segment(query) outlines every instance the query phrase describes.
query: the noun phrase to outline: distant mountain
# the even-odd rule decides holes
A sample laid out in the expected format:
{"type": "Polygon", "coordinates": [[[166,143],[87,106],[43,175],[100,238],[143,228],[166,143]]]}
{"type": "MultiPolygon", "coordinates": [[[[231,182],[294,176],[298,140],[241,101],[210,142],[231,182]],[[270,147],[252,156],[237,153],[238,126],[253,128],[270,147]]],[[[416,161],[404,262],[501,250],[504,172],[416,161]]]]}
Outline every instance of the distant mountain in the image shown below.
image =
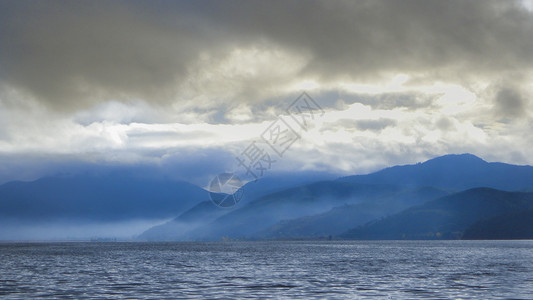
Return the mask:
{"type": "Polygon", "coordinates": [[[464,232],[476,222],[502,214],[519,212],[533,209],[533,193],[508,192],[485,188],[476,188],[444,197],[413,207],[394,215],[348,231],[342,234],[341,238],[352,239],[455,239],[461,238],[464,232]]]}
{"type": "Polygon", "coordinates": [[[407,190],[361,203],[352,205],[346,204],[342,206],[336,207],[326,212],[315,215],[302,217],[295,219],[282,221],[258,233],[258,236],[262,238],[309,238],[335,236],[343,233],[346,229],[355,227],[384,216],[399,212],[407,207],[423,203],[427,201],[449,194],[442,190],[428,187],[411,190],[407,190]]]}
{"type": "Polygon", "coordinates": [[[306,171],[304,172],[285,172],[271,173],[266,176],[261,178],[256,181],[252,181],[245,184],[243,188],[243,196],[238,206],[243,206],[251,201],[266,195],[299,186],[316,182],[336,179],[338,176],[323,172],[306,171]]]}
{"type": "MultiPolygon", "coordinates": [[[[334,181],[322,181],[293,188],[266,195],[255,200],[246,205],[237,208],[224,214],[215,220],[191,231],[190,235],[196,239],[217,240],[224,236],[235,238],[256,238],[256,232],[263,230],[282,220],[317,214],[343,204],[353,204],[371,199],[375,199],[391,195],[401,191],[397,187],[389,185],[373,185],[346,183],[334,181]]],[[[149,230],[152,234],[157,235],[154,231],[149,230]]],[[[141,236],[147,238],[146,233],[141,236]]]]}
{"type": "Polygon", "coordinates": [[[528,211],[514,212],[497,216],[479,221],[466,229],[462,237],[464,239],[483,239],[487,240],[492,239],[533,239],[533,210],[528,211]]]}
{"type": "MultiPolygon", "coordinates": [[[[30,182],[11,182],[0,186],[0,226],[5,233],[20,225],[43,224],[59,227],[74,220],[81,231],[84,224],[107,224],[135,220],[151,220],[148,226],[165,219],[170,221],[146,231],[140,238],[155,240],[217,240],[225,236],[233,238],[292,238],[334,235],[344,232],[348,238],[427,238],[438,233],[441,238],[458,238],[466,231],[475,238],[489,234],[497,221],[482,223],[484,219],[530,209],[527,203],[516,204],[517,198],[525,193],[507,193],[493,189],[509,191],[533,191],[533,167],[487,162],[471,154],[441,156],[418,164],[392,167],[367,175],[359,175],[330,180],[331,174],[316,172],[272,174],[256,182],[246,183],[243,200],[232,209],[220,209],[211,204],[207,191],[189,183],[172,180],[162,176],[129,171],[95,172],[88,175],[67,175],[43,178],[30,182]],[[477,189],[425,203],[442,195],[483,186],[491,189],[477,189]],[[372,220],[370,225],[346,231],[372,220]],[[512,204],[521,209],[511,209],[512,204]]],[[[512,227],[514,219],[497,219],[512,227]]],[[[28,226],[26,232],[37,232],[28,226]]]]}
{"type": "Polygon", "coordinates": [[[194,235],[190,233],[199,227],[209,223],[235,208],[225,208],[223,209],[216,206],[210,201],[203,201],[174,219],[163,224],[155,226],[147,230],[138,236],[138,239],[152,241],[163,241],[194,240],[199,239],[194,235]]]}
{"type": "Polygon", "coordinates": [[[30,182],[11,182],[0,186],[0,221],[14,219],[20,222],[28,222],[37,223],[43,221],[68,220],[78,220],[111,221],[133,219],[161,219],[173,217],[201,202],[209,199],[206,191],[192,184],[160,178],[145,178],[132,176],[124,174],[110,174],[104,176],[86,175],[55,177],[49,177],[30,182]]]}
{"type": "Polygon", "coordinates": [[[428,186],[459,191],[477,187],[487,187],[502,190],[511,191],[530,190],[533,186],[533,167],[529,166],[520,166],[494,162],[492,163],[487,162],[478,157],[471,154],[462,154],[458,155],[447,155],[435,158],[422,163],[411,165],[397,166],[389,168],[367,175],[357,175],[340,178],[339,181],[372,184],[391,184],[412,187],[428,186]]]}
{"type": "Polygon", "coordinates": [[[296,173],[287,172],[283,173],[279,173],[264,177],[256,181],[246,183],[242,188],[244,192],[241,200],[236,206],[227,208],[221,208],[217,207],[210,201],[201,202],[187,211],[186,211],[174,219],[163,224],[152,227],[138,236],[139,240],[196,240],[208,234],[208,225],[216,219],[230,212],[243,207],[251,201],[257,198],[295,186],[301,185],[321,179],[333,177],[332,175],[321,172],[306,172],[298,174],[296,173]],[[198,235],[198,228],[203,227],[202,235],[198,235]],[[196,234],[192,231],[197,230],[196,234]]]}
{"type": "MultiPolygon", "coordinates": [[[[241,238],[283,238],[327,236],[341,233],[371,220],[379,219],[398,212],[410,206],[420,204],[447,194],[478,187],[486,187],[507,190],[533,190],[533,166],[518,166],[499,163],[489,163],[471,154],[441,156],[419,164],[393,167],[370,174],[345,177],[329,181],[320,181],[282,190],[277,186],[278,191],[263,196],[253,197],[254,193],[269,191],[259,185],[256,192],[251,191],[252,184],[246,187],[245,193],[249,198],[234,209],[225,212],[212,221],[210,212],[206,211],[206,216],[199,215],[196,224],[203,223],[186,232],[187,238],[217,240],[222,237],[241,238]],[[423,196],[410,193],[425,191],[438,191],[423,196]]],[[[164,232],[171,232],[176,223],[170,222],[166,225],[148,232],[153,236],[165,237],[164,232]]]]}

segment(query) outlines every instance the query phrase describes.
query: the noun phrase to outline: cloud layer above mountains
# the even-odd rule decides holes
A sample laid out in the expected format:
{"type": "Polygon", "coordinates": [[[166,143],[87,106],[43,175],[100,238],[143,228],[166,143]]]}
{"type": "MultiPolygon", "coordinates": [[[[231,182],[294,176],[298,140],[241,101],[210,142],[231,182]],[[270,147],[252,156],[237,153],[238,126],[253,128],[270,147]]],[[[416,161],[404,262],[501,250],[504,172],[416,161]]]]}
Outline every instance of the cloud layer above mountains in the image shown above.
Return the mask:
{"type": "MultiPolygon", "coordinates": [[[[533,17],[531,1],[421,1],[132,1],[94,2],[50,1],[46,2],[4,1],[0,4],[0,164],[6,169],[22,171],[3,176],[0,181],[30,177],[36,161],[64,161],[77,160],[92,163],[143,163],[166,164],[194,153],[199,163],[230,169],[235,167],[231,157],[238,154],[273,122],[302,91],[307,91],[325,111],[290,149],[275,168],[324,170],[345,173],[361,173],[391,164],[412,162],[447,153],[472,152],[487,159],[532,165],[533,138],[529,135],[533,118],[531,100],[533,93],[533,17]]],[[[214,167],[205,169],[206,174],[219,172],[214,167]]],[[[182,167],[183,174],[195,168],[182,167]]]]}

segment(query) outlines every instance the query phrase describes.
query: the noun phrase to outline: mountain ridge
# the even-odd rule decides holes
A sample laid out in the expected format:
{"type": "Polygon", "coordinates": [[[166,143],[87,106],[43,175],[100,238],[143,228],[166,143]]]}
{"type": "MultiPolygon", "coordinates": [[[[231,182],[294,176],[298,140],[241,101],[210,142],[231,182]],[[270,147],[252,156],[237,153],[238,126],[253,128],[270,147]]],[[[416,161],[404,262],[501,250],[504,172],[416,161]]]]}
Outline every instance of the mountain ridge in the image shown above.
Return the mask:
{"type": "Polygon", "coordinates": [[[347,231],[339,236],[342,238],[351,239],[460,239],[465,231],[476,222],[503,214],[531,210],[533,209],[533,193],[501,191],[489,188],[475,188],[439,198],[420,205],[414,206],[396,214],[347,231]]]}
{"type": "MultiPolygon", "coordinates": [[[[401,202],[399,196],[407,191],[425,187],[440,190],[447,193],[453,193],[473,188],[484,187],[497,189],[503,187],[510,189],[514,187],[520,190],[533,188],[533,166],[518,166],[499,163],[490,163],[472,154],[442,156],[417,164],[391,167],[370,174],[349,176],[327,181],[320,181],[275,192],[255,199],[220,216],[216,219],[195,229],[193,236],[209,240],[223,237],[240,238],[257,238],[276,237],[267,231],[272,225],[272,231],[292,232],[297,236],[283,236],[288,238],[303,237],[289,226],[309,227],[308,233],[321,226],[318,220],[329,210],[339,207],[334,215],[347,221],[343,224],[353,223],[348,216],[342,214],[342,208],[355,209],[351,206],[342,206],[343,204],[356,205],[362,209],[359,215],[362,219],[385,217],[389,214],[398,212],[388,208],[401,202]],[[350,199],[356,189],[360,200],[350,199]],[[364,194],[365,189],[374,191],[369,194],[364,194]],[[515,179],[526,174],[525,180],[515,179]],[[376,201],[377,205],[369,205],[370,201],[376,201]],[[316,208],[312,207],[321,202],[316,208]]],[[[332,234],[333,232],[315,230],[315,234],[332,234]]],[[[434,200],[427,197],[424,201],[434,200]]],[[[406,202],[412,205],[420,203],[406,202]]]]}
{"type": "Polygon", "coordinates": [[[364,175],[355,175],[342,177],[336,180],[347,182],[372,183],[378,182],[383,184],[392,183],[399,185],[410,187],[419,186],[430,186],[455,190],[463,190],[475,187],[489,187],[502,190],[511,191],[530,189],[533,185],[533,167],[528,165],[515,165],[497,162],[488,162],[472,154],[467,153],[463,154],[450,154],[434,158],[421,163],[396,166],[383,169],[376,172],[364,175]]]}
{"type": "MultiPolygon", "coordinates": [[[[307,237],[325,234],[335,235],[345,226],[345,231],[371,219],[384,218],[403,209],[433,200],[431,193],[418,199],[414,190],[426,188],[451,194],[474,188],[484,187],[504,191],[533,191],[533,167],[486,161],[472,154],[460,154],[437,157],[421,163],[386,168],[369,174],[348,176],[325,180],[326,175],[320,172],[307,174],[289,173],[245,185],[245,195],[240,203],[231,209],[221,210],[210,203],[208,191],[192,184],[146,173],[116,172],[104,174],[85,174],[44,177],[31,182],[13,181],[0,185],[0,225],[12,220],[34,223],[57,220],[91,220],[95,222],[111,222],[125,220],[150,219],[159,222],[170,220],[179,226],[158,235],[157,239],[167,240],[166,235],[171,235],[172,239],[194,239],[217,240],[222,237],[239,238],[277,238],[276,234],[268,233],[269,228],[276,228],[288,237],[307,237]],[[338,224],[325,230],[323,224],[334,221],[338,224]],[[179,230],[184,234],[174,234],[179,230]]],[[[157,229],[166,227],[162,225],[152,227],[139,236],[150,239],[148,233],[157,233],[157,229]]]]}

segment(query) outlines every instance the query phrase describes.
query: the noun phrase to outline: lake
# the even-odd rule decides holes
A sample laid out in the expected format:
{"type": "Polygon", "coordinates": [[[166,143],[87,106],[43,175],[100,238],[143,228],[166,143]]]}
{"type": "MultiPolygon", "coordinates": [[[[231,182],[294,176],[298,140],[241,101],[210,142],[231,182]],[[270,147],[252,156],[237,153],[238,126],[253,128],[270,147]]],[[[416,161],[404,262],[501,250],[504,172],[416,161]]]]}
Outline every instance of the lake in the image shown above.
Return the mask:
{"type": "Polygon", "coordinates": [[[514,298],[533,299],[533,241],[277,241],[273,242],[165,243],[130,243],[126,242],[100,243],[83,242],[61,243],[0,243],[0,298],[34,298],[39,297],[62,298],[239,298],[386,298],[514,298]]]}

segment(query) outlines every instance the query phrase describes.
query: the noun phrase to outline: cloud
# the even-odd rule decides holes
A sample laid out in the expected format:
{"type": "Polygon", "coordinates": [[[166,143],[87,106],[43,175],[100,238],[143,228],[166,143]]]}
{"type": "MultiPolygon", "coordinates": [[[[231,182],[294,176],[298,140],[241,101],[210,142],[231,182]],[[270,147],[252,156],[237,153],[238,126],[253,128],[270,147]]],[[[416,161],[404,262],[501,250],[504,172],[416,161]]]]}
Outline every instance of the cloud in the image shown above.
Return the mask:
{"type": "Polygon", "coordinates": [[[383,119],[373,120],[359,120],[355,122],[355,126],[360,130],[365,130],[378,131],[390,126],[393,126],[398,123],[395,120],[391,119],[385,119],[381,118],[383,119]]]}
{"type": "Polygon", "coordinates": [[[362,79],[379,76],[385,72],[407,72],[438,75],[439,73],[476,72],[498,72],[531,67],[533,43],[531,38],[533,25],[531,14],[518,2],[484,1],[404,1],[400,2],[380,1],[314,1],[303,3],[295,1],[279,1],[266,3],[258,1],[251,1],[244,3],[229,3],[213,2],[207,9],[202,6],[201,13],[224,28],[228,28],[246,38],[261,37],[303,53],[310,53],[313,58],[305,70],[323,78],[347,76],[362,79]]]}
{"type": "Polygon", "coordinates": [[[144,2],[140,1],[106,3],[55,1],[37,4],[29,1],[4,1],[0,8],[0,41],[3,46],[0,52],[0,80],[59,111],[88,107],[95,103],[112,100],[125,101],[140,99],[153,103],[169,103],[203,95],[205,102],[259,101],[278,93],[297,77],[327,82],[349,79],[363,81],[374,80],[387,74],[401,72],[416,75],[419,80],[433,80],[438,78],[455,81],[468,80],[473,77],[491,77],[506,71],[531,70],[533,59],[533,19],[531,13],[518,1],[401,1],[335,1],[268,1],[227,2],[213,1],[144,2]]]}
{"type": "MultiPolygon", "coordinates": [[[[216,159],[225,160],[253,140],[304,90],[320,103],[327,115],[316,121],[278,167],[284,169],[329,169],[341,172],[370,170],[395,163],[418,161],[440,154],[469,152],[513,162],[527,162],[533,141],[525,137],[530,130],[533,65],[533,13],[519,1],[279,1],[172,1],[121,1],[100,3],[63,1],[34,2],[24,1],[0,1],[0,153],[6,174],[12,169],[24,175],[32,163],[18,169],[13,162],[24,164],[23,156],[30,157],[38,174],[47,172],[37,161],[50,159],[55,164],[70,159],[84,162],[151,163],[169,163],[174,156],[183,157],[185,163],[227,168],[216,159]]],[[[199,178],[211,172],[190,167],[182,169],[195,173],[190,177],[199,178]]]]}
{"type": "Polygon", "coordinates": [[[495,96],[494,103],[494,109],[496,114],[504,118],[515,118],[524,116],[527,112],[526,109],[527,101],[520,92],[511,88],[505,87],[500,89],[495,96]]]}
{"type": "Polygon", "coordinates": [[[217,40],[216,36],[203,35],[203,29],[192,21],[187,21],[188,17],[174,10],[174,16],[166,16],[146,7],[117,2],[100,5],[92,2],[76,3],[65,1],[53,1],[49,3],[33,3],[29,1],[15,2],[1,2],[0,36],[3,47],[0,52],[1,80],[50,105],[55,109],[62,110],[80,107],[105,100],[129,100],[133,98],[145,98],[152,102],[164,101],[173,97],[173,85],[187,73],[187,63],[197,56],[197,35],[202,35],[203,46],[208,46],[209,41],[217,40]]]}
{"type": "Polygon", "coordinates": [[[437,97],[443,95],[437,93],[431,94],[421,93],[421,92],[410,90],[412,91],[392,92],[383,91],[377,94],[349,93],[345,94],[343,98],[344,102],[351,104],[356,102],[371,106],[376,109],[391,110],[397,108],[405,108],[411,110],[415,110],[425,108],[435,108],[437,97]]]}
{"type": "Polygon", "coordinates": [[[382,130],[387,127],[396,125],[397,121],[393,119],[383,118],[377,119],[360,119],[356,120],[350,119],[341,119],[334,123],[331,123],[322,129],[336,129],[340,128],[351,131],[357,130],[364,131],[368,130],[377,132],[382,130]]]}

